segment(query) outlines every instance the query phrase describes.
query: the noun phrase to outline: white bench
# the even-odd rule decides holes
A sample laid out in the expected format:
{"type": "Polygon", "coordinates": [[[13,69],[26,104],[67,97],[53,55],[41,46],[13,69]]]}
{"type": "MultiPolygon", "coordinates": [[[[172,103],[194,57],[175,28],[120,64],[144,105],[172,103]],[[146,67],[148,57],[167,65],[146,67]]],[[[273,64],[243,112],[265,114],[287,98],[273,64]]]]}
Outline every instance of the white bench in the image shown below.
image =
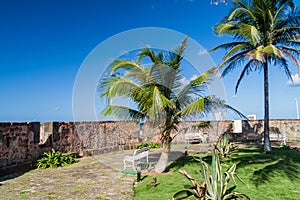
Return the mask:
{"type": "Polygon", "coordinates": [[[140,163],[141,159],[146,158],[146,162],[149,163],[148,157],[149,153],[150,147],[145,147],[141,149],[136,149],[133,154],[132,156],[128,156],[130,155],[125,156],[123,161],[124,165],[123,170],[127,169],[126,168],[126,162],[127,162],[131,163],[134,170],[136,169],[135,165],[135,161],[139,161],[140,163]]]}
{"type": "Polygon", "coordinates": [[[199,133],[185,133],[185,143],[188,144],[193,143],[197,143],[204,142],[204,138],[203,134],[199,133]]]}
{"type": "MultiPolygon", "coordinates": [[[[278,141],[282,142],[285,146],[286,144],[286,135],[284,134],[269,134],[270,141],[278,141]]],[[[264,137],[262,137],[262,145],[264,142],[264,137]]]]}

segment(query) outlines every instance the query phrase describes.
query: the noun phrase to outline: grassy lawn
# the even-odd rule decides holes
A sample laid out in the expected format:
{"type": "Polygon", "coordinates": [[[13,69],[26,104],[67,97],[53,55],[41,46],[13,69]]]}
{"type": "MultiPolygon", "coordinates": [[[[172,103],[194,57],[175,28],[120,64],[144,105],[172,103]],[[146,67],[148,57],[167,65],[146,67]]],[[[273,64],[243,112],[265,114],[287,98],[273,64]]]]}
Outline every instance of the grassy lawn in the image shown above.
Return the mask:
{"type": "MultiPolygon", "coordinates": [[[[260,148],[244,148],[235,151],[232,155],[231,158],[222,160],[223,169],[228,168],[233,163],[237,163],[237,174],[248,184],[246,185],[239,182],[236,191],[247,194],[252,199],[256,200],[267,199],[289,200],[299,199],[300,193],[299,184],[300,186],[300,153],[293,150],[278,148],[273,148],[273,152],[270,154],[264,154],[260,148]]],[[[180,169],[186,169],[194,178],[198,179],[198,183],[202,183],[200,179],[199,168],[200,170],[199,163],[195,158],[200,157],[198,155],[183,157],[172,163],[169,167],[169,172],[161,175],[146,175],[138,187],[134,188],[134,200],[161,199],[172,199],[172,195],[179,190],[182,189],[185,184],[190,184],[190,182],[182,175],[177,171],[180,169]],[[150,184],[154,177],[156,177],[158,185],[154,187],[150,184]]],[[[209,164],[211,157],[208,153],[203,159],[209,164]]]]}

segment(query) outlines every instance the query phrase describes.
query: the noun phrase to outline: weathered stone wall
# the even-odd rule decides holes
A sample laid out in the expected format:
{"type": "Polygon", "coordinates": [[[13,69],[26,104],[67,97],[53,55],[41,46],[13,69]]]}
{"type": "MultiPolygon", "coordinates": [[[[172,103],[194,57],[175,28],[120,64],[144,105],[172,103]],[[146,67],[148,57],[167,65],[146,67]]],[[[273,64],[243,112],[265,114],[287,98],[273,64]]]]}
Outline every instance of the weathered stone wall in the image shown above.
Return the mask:
{"type": "Polygon", "coordinates": [[[34,161],[39,158],[40,154],[39,143],[40,127],[40,123],[36,122],[32,122],[30,123],[0,123],[0,176],[4,171],[8,171],[20,165],[24,165],[31,166],[34,161]]]}
{"type": "Polygon", "coordinates": [[[129,121],[119,121],[121,122],[113,121],[109,121],[105,122],[75,122],[74,126],[75,126],[74,130],[76,135],[81,141],[80,145],[81,151],[80,153],[96,154],[108,152],[115,150],[129,149],[133,149],[138,142],[139,124],[135,122],[129,121]]]}
{"type": "MultiPolygon", "coordinates": [[[[224,131],[230,122],[224,121],[210,121],[209,123],[209,127],[205,128],[201,128],[197,126],[200,122],[202,123],[205,121],[186,121],[184,122],[179,124],[178,132],[177,135],[178,134],[175,138],[174,142],[177,143],[182,143],[184,140],[184,134],[187,133],[193,133],[191,132],[197,133],[201,133],[205,135],[207,139],[205,142],[209,142],[212,143],[216,142],[220,135],[224,133],[224,131]]],[[[176,132],[174,133],[175,135],[176,133],[176,132]]]]}
{"type": "MultiPolygon", "coordinates": [[[[160,141],[160,134],[161,128],[156,125],[144,124],[141,128],[138,122],[130,121],[98,121],[94,122],[49,122],[42,124],[37,122],[25,123],[0,123],[0,175],[9,169],[19,165],[30,165],[36,161],[43,153],[49,151],[53,148],[65,152],[72,151],[84,156],[98,154],[116,150],[133,149],[138,144],[144,141],[160,141]]],[[[188,132],[200,132],[207,135],[207,142],[213,143],[216,142],[219,136],[224,133],[229,135],[231,140],[238,141],[247,141],[252,140],[258,142],[260,141],[263,133],[263,120],[242,121],[243,133],[233,133],[233,125],[232,121],[211,121],[209,128],[198,128],[199,121],[187,121],[179,123],[178,132],[171,133],[175,136],[174,143],[180,143],[184,142],[184,134],[188,132]]],[[[270,120],[270,132],[275,133],[286,134],[287,141],[296,140],[300,140],[300,120],[270,120]]]]}
{"type": "MultiPolygon", "coordinates": [[[[232,129],[233,127],[232,123],[229,122],[224,132],[231,136],[234,141],[247,141],[251,140],[256,141],[260,141],[263,136],[264,128],[264,121],[262,120],[250,120],[248,121],[242,121],[242,127],[243,132],[241,133],[232,133],[232,129]]],[[[286,135],[286,139],[287,141],[291,141],[300,140],[300,120],[294,119],[287,120],[281,119],[277,119],[275,120],[270,120],[269,124],[270,126],[270,134],[276,133],[279,134],[284,134],[286,135]]]]}
{"type": "Polygon", "coordinates": [[[106,121],[104,122],[98,121],[96,122],[56,122],[46,123],[41,125],[41,135],[40,144],[43,148],[50,147],[63,152],[76,152],[83,155],[90,154],[96,154],[108,152],[115,150],[127,149],[130,148],[130,149],[134,148],[139,141],[139,124],[135,122],[129,121],[106,121]]]}

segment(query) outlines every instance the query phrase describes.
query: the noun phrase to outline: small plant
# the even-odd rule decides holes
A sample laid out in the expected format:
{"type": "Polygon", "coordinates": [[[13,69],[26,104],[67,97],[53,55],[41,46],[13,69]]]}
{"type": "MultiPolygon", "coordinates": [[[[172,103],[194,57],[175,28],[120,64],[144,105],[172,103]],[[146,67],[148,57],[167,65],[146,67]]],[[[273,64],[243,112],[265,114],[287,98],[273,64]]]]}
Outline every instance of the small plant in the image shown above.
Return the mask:
{"type": "Polygon", "coordinates": [[[291,149],[289,145],[282,143],[280,144],[280,148],[285,149],[291,149]]]}
{"type": "Polygon", "coordinates": [[[232,152],[237,149],[237,146],[234,144],[230,142],[229,141],[228,136],[226,135],[224,136],[219,138],[218,142],[215,145],[215,149],[221,157],[229,157],[232,152]]]}
{"type": "Polygon", "coordinates": [[[194,125],[193,126],[193,127],[198,128],[210,128],[211,127],[210,122],[211,121],[206,121],[198,123],[194,125]]]}
{"type": "Polygon", "coordinates": [[[188,179],[189,179],[192,185],[186,185],[184,190],[179,191],[173,195],[173,200],[186,199],[192,196],[199,200],[215,200],[238,199],[251,199],[247,195],[233,191],[237,186],[235,179],[236,176],[242,183],[244,183],[236,173],[236,164],[234,164],[228,169],[224,172],[222,172],[222,167],[220,163],[218,154],[219,153],[215,152],[212,157],[212,161],[211,172],[209,169],[208,164],[200,159],[200,173],[201,177],[204,181],[201,186],[190,174],[184,170],[180,170],[180,173],[184,175],[188,179]],[[234,184],[233,186],[229,187],[230,180],[232,180],[234,184]]]}
{"type": "Polygon", "coordinates": [[[142,143],[136,146],[138,147],[135,148],[140,149],[141,149],[145,147],[156,148],[160,148],[163,146],[159,143],[155,142],[144,142],[142,143]]]}
{"type": "Polygon", "coordinates": [[[37,168],[44,168],[42,169],[49,168],[56,168],[60,166],[66,166],[77,162],[77,161],[72,153],[68,153],[64,155],[59,151],[55,151],[53,148],[52,151],[48,153],[45,152],[43,157],[37,161],[37,168]]]}

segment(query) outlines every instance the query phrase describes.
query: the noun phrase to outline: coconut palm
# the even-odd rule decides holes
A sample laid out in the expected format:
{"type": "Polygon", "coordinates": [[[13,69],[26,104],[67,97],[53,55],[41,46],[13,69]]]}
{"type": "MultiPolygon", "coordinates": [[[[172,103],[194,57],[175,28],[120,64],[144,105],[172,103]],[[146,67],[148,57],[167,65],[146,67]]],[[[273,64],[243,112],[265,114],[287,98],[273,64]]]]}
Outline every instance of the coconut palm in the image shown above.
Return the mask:
{"type": "Polygon", "coordinates": [[[300,52],[298,48],[300,43],[299,36],[300,30],[299,26],[300,14],[292,0],[235,0],[233,3],[233,10],[219,24],[214,27],[217,35],[225,35],[234,37],[234,41],[222,44],[210,50],[223,49],[227,51],[220,66],[223,69],[222,76],[226,75],[237,68],[242,68],[235,89],[236,93],[242,79],[247,75],[253,71],[263,71],[264,77],[264,152],[271,152],[271,146],[269,138],[269,67],[277,67],[281,68],[288,78],[292,80],[289,64],[294,63],[299,69],[299,58],[300,52]]]}
{"type": "Polygon", "coordinates": [[[230,108],[221,100],[213,96],[206,96],[206,83],[215,75],[216,69],[212,68],[204,72],[195,79],[190,81],[186,84],[182,85],[184,79],[180,68],[186,46],[187,38],[181,44],[176,50],[170,52],[162,51],[157,52],[150,48],[146,48],[142,49],[136,62],[119,59],[113,62],[110,67],[110,75],[102,79],[99,86],[102,97],[106,97],[108,101],[108,106],[101,112],[105,116],[114,116],[118,118],[125,119],[146,120],[155,125],[161,127],[161,141],[163,146],[163,150],[154,170],[158,173],[163,172],[167,166],[171,143],[176,135],[173,130],[178,131],[178,125],[181,119],[185,119],[188,117],[201,117],[216,109],[223,107],[230,108]],[[126,97],[130,99],[132,106],[117,105],[112,102],[115,97],[126,97]],[[142,63],[151,60],[151,66],[146,67],[142,63]]]}

